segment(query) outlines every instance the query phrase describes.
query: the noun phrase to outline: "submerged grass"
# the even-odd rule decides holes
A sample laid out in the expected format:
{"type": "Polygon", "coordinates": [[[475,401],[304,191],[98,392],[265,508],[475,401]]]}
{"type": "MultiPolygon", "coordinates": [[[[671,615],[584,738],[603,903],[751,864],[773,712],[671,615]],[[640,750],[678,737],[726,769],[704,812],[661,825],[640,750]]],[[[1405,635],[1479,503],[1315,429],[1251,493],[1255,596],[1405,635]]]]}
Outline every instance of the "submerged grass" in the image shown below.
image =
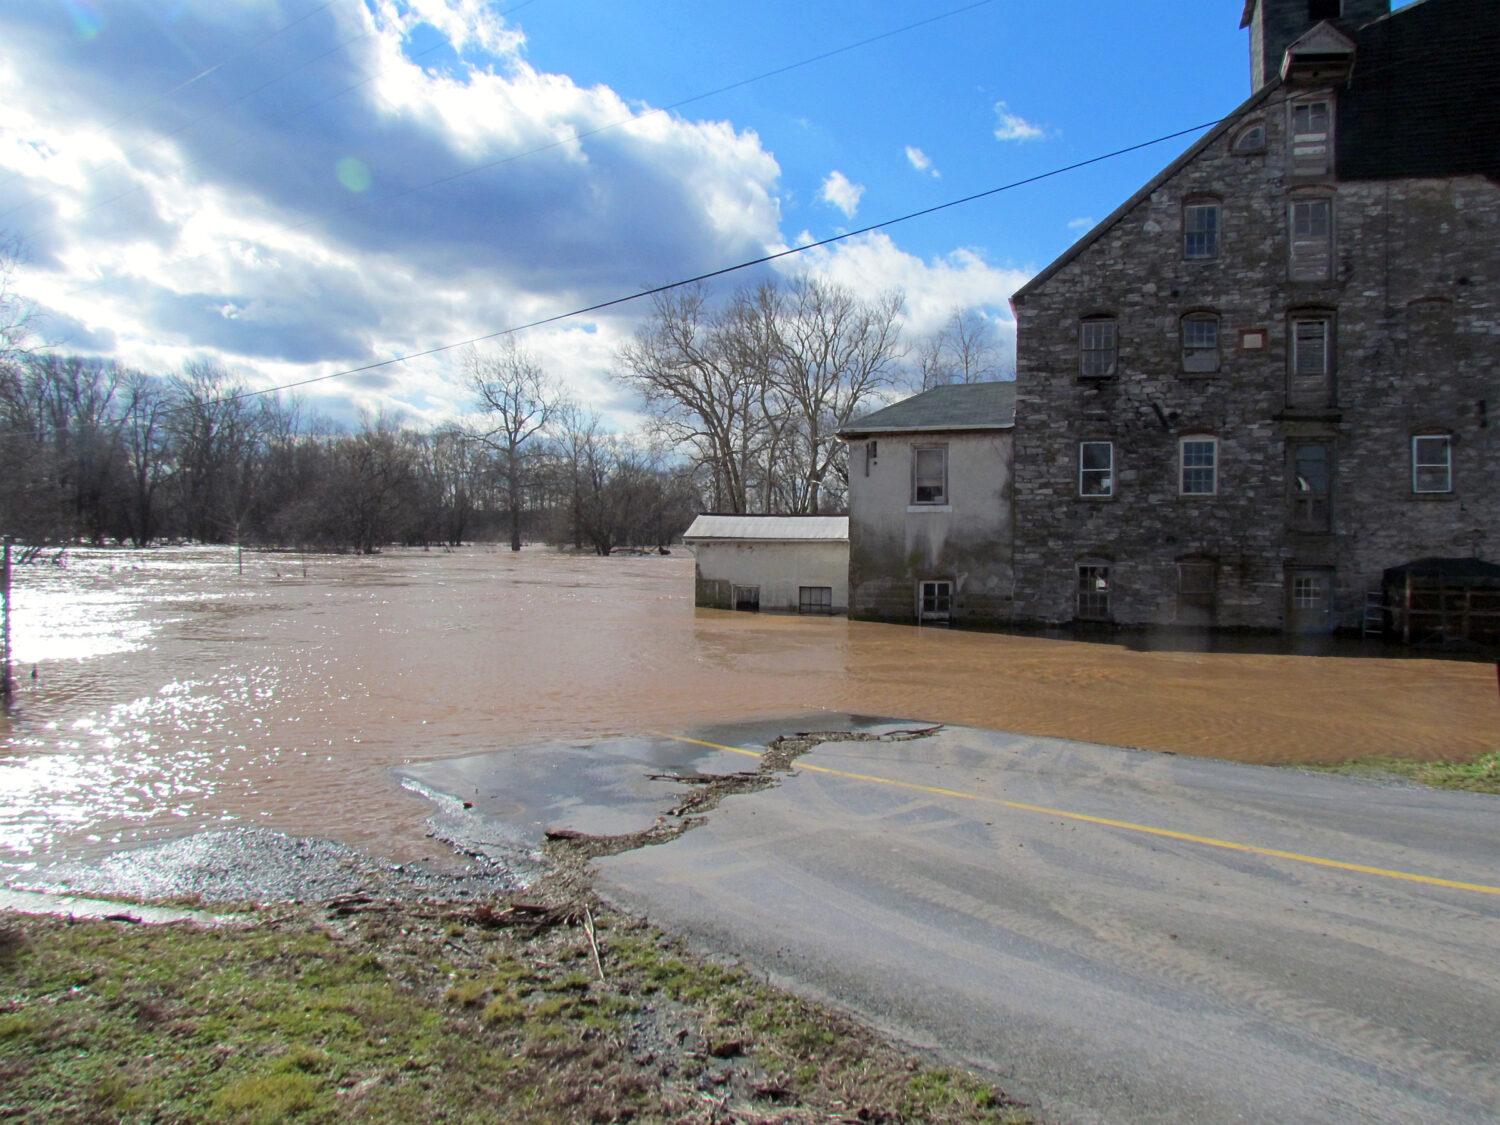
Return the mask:
{"type": "Polygon", "coordinates": [[[1399,777],[1435,787],[1489,793],[1500,793],[1500,749],[1468,762],[1440,762],[1380,756],[1365,757],[1338,764],[1306,767],[1326,772],[1367,777],[1399,777]]]}
{"type": "Polygon", "coordinates": [[[589,913],[593,940],[566,914],[510,926],[494,908],[393,903],[266,909],[245,924],[204,928],[182,923],[156,927],[18,916],[0,917],[0,1118],[36,1122],[598,1122],[1027,1121],[1023,1110],[974,1075],[924,1066],[859,1025],[770,987],[739,969],[704,961],[627,916],[589,913]]]}

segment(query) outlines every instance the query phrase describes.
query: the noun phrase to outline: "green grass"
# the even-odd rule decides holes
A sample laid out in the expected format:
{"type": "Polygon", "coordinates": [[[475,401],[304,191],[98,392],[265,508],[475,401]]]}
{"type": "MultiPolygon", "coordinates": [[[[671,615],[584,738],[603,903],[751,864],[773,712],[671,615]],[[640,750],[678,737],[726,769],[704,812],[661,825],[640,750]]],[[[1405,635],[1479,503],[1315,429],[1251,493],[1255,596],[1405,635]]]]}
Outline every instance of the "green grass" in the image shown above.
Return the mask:
{"type": "Polygon", "coordinates": [[[1489,793],[1500,793],[1500,749],[1468,762],[1439,762],[1380,756],[1361,758],[1334,765],[1309,767],[1323,771],[1369,777],[1397,776],[1435,787],[1489,793]]]}
{"type": "Polygon", "coordinates": [[[220,1123],[325,1122],[668,1122],[707,1119],[708,1099],[731,1097],[750,1114],[799,1123],[860,1114],[879,1121],[1007,1122],[1027,1119],[994,1088],[963,1072],[927,1068],[851,1022],[763,984],[739,970],[703,961],[629,919],[596,917],[604,981],[599,981],[590,945],[568,924],[521,934],[485,925],[473,908],[390,906],[353,919],[324,917],[314,908],[266,912],[249,925],[152,927],[0,915],[0,1119],[31,1122],[220,1123]],[[638,1026],[666,1019],[651,1051],[637,1046],[638,1026]]]}

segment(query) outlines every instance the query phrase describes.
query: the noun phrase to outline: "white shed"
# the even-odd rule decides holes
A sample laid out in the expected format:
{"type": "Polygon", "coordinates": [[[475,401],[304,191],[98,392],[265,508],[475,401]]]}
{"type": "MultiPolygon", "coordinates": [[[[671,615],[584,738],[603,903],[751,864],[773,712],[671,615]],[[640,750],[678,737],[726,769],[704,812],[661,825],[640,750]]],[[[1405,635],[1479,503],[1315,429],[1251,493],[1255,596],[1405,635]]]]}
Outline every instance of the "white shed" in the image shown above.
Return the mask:
{"type": "Polygon", "coordinates": [[[827,615],[847,612],[849,548],[848,516],[699,515],[682,538],[696,556],[695,602],[699,607],[827,615]]]}

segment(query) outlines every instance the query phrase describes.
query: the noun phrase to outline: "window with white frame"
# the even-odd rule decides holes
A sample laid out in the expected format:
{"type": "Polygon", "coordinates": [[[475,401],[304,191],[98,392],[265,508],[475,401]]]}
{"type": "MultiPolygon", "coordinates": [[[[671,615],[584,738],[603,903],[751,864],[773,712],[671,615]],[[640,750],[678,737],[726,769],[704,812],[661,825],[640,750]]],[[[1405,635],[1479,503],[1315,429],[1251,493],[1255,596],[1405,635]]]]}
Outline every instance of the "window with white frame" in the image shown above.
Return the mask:
{"type": "Polygon", "coordinates": [[[917,446],[913,451],[912,503],[920,505],[946,505],[948,501],[947,474],[947,448],[943,446],[917,446]]]}
{"type": "Polygon", "coordinates": [[[1294,408],[1323,409],[1333,406],[1333,319],[1328,313],[1310,312],[1292,316],[1289,322],[1290,349],[1287,391],[1287,405],[1294,408]]]}
{"type": "Polygon", "coordinates": [[[1086,441],[1079,444],[1079,496],[1094,498],[1107,498],[1113,495],[1114,474],[1113,467],[1113,443],[1108,441],[1086,441]]]}
{"type": "Polygon", "coordinates": [[[1215,200],[1199,200],[1187,203],[1183,207],[1183,255],[1188,260],[1204,260],[1218,258],[1219,249],[1220,204],[1215,200]]]}
{"type": "Polygon", "coordinates": [[[1091,317],[1080,322],[1079,334],[1080,376],[1087,378],[1100,378],[1113,376],[1116,372],[1117,346],[1117,323],[1114,317],[1091,317]]]}
{"type": "Polygon", "coordinates": [[[1195,435],[1182,438],[1179,444],[1180,494],[1186,496],[1208,496],[1217,494],[1217,453],[1218,439],[1212,436],[1195,435]]]}
{"type": "Polygon", "coordinates": [[[1219,337],[1219,319],[1217,315],[1205,312],[1197,312],[1183,317],[1180,323],[1182,351],[1182,370],[1186,373],[1212,373],[1219,369],[1220,360],[1219,337]]]}
{"type": "Polygon", "coordinates": [[[1077,565],[1076,607],[1077,618],[1085,620],[1110,620],[1110,566],[1090,563],[1077,565]]]}
{"type": "Polygon", "coordinates": [[[1331,169],[1332,131],[1332,105],[1325,97],[1294,102],[1290,107],[1291,127],[1291,172],[1300,175],[1324,175],[1331,169]]]}
{"type": "Polygon", "coordinates": [[[1413,492],[1418,493],[1448,493],[1452,491],[1452,437],[1446,434],[1415,435],[1412,439],[1412,466],[1413,492]]]}
{"type": "Polygon", "coordinates": [[[1315,281],[1328,280],[1332,273],[1332,234],[1333,224],[1332,199],[1325,197],[1310,197],[1292,200],[1289,204],[1289,277],[1295,281],[1315,281]]]}

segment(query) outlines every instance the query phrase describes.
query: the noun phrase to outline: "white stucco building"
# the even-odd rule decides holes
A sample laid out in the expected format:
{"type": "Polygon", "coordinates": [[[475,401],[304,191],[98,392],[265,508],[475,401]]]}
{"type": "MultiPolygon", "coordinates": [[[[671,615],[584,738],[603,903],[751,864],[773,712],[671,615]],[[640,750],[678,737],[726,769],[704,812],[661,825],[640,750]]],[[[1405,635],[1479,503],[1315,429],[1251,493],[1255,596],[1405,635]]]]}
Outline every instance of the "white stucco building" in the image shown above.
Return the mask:
{"type": "Polygon", "coordinates": [[[1014,590],[1012,563],[1012,436],[1015,418],[1014,382],[939,386],[850,423],[838,433],[849,445],[849,613],[855,617],[908,622],[1002,622],[1010,619],[1014,590]]]}
{"type": "Polygon", "coordinates": [[[849,519],[840,516],[699,515],[682,538],[695,554],[695,603],[699,607],[807,614],[840,614],[848,611],[849,519]]]}

